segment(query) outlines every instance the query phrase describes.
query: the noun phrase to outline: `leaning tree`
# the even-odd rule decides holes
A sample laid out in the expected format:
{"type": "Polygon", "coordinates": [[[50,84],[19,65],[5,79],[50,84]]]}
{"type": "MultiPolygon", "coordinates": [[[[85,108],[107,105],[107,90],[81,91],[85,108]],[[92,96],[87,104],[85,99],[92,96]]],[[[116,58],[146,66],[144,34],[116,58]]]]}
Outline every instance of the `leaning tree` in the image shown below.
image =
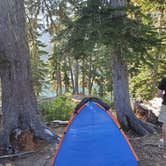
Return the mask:
{"type": "Polygon", "coordinates": [[[54,140],[54,136],[52,132],[47,128],[41,120],[39,112],[38,113],[37,103],[32,85],[31,71],[28,45],[26,35],[25,19],[24,2],[23,0],[1,0],[0,3],[0,75],[2,87],[2,102],[3,124],[3,128],[0,134],[0,145],[6,148],[11,148],[10,141],[10,135],[13,130],[17,128],[20,128],[24,130],[29,130],[34,132],[35,136],[48,141],[48,142],[52,142],[54,140]]]}

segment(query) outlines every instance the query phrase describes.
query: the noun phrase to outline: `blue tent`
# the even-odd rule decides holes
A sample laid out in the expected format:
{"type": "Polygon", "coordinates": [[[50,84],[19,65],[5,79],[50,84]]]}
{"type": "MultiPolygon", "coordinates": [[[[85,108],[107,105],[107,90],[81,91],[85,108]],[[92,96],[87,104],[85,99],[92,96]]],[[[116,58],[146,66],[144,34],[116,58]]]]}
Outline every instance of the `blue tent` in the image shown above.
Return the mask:
{"type": "Polygon", "coordinates": [[[138,166],[138,161],[137,163],[138,158],[135,153],[125,134],[120,129],[115,119],[109,110],[109,106],[98,99],[94,98],[86,98],[77,106],[75,110],[65,133],[62,139],[55,157],[53,164],[53,166],[138,166]]]}

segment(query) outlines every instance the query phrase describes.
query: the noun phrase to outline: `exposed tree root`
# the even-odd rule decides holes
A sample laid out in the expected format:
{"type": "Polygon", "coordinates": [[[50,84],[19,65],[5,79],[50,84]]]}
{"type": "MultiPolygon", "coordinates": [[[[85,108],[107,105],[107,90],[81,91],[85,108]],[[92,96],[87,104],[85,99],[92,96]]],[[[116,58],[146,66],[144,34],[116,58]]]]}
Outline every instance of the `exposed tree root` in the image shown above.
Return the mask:
{"type": "Polygon", "coordinates": [[[122,119],[119,120],[122,126],[122,128],[126,129],[130,129],[134,131],[136,133],[141,136],[144,136],[148,134],[156,132],[156,128],[153,124],[146,122],[143,121],[136,118],[132,112],[131,112],[129,116],[128,115],[124,115],[122,116],[123,118],[123,122],[122,119]]]}

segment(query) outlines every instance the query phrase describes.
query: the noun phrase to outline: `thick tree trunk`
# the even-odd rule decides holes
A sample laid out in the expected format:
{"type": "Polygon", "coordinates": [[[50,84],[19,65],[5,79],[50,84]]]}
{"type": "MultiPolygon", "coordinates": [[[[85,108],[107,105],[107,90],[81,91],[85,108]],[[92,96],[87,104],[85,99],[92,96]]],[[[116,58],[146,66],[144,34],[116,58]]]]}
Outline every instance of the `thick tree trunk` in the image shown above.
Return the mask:
{"type": "Polygon", "coordinates": [[[116,51],[112,52],[112,66],[113,80],[113,84],[114,102],[115,108],[117,115],[117,117],[119,121],[123,128],[128,129],[132,128],[134,130],[139,134],[142,135],[144,135],[150,132],[155,131],[150,127],[145,125],[144,123],[137,119],[132,111],[130,103],[128,88],[128,76],[127,65],[123,59],[119,51],[116,51]]]}
{"type": "MultiPolygon", "coordinates": [[[[117,117],[122,126],[123,127],[128,129],[131,128],[137,132],[138,134],[143,135],[148,134],[146,133],[152,132],[155,130],[149,126],[136,118],[134,114],[131,109],[130,101],[129,97],[128,78],[128,72],[127,65],[123,59],[122,54],[121,56],[120,48],[118,49],[114,48],[114,49],[112,52],[112,64],[113,84],[114,102],[116,113],[117,113],[117,117]]],[[[127,5],[127,1],[125,0],[111,0],[109,1],[112,7],[116,9],[117,8],[122,8],[126,6],[127,5]]],[[[121,17],[121,18],[125,17],[126,14],[124,10],[119,10],[119,9],[115,12],[114,13],[114,17],[115,21],[121,17]]]]}
{"type": "Polygon", "coordinates": [[[51,142],[54,140],[54,136],[52,132],[42,123],[39,113],[37,111],[37,104],[32,85],[31,75],[30,70],[30,66],[29,53],[28,46],[26,38],[25,24],[24,5],[24,1],[16,0],[6,0],[4,1],[0,1],[0,44],[0,74],[2,85],[2,101],[3,123],[3,130],[0,135],[0,145],[6,148],[10,148],[10,135],[13,129],[19,128],[24,129],[28,129],[34,132],[35,136],[48,141],[51,142]]]}

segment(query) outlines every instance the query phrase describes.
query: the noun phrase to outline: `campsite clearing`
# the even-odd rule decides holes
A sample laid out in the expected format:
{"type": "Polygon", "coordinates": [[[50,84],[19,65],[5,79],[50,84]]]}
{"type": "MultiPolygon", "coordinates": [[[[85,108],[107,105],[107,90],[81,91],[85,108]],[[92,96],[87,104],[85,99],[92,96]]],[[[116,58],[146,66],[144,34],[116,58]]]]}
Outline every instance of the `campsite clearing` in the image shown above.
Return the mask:
{"type": "MultiPolygon", "coordinates": [[[[153,135],[149,135],[145,137],[130,137],[130,140],[136,151],[140,159],[140,166],[165,166],[166,164],[166,150],[162,149],[159,148],[158,145],[160,137],[160,135],[161,134],[157,133],[153,135]]],[[[55,146],[47,145],[46,146],[45,144],[41,146],[41,145],[36,149],[36,153],[32,153],[31,155],[27,156],[22,156],[10,159],[6,159],[0,160],[0,164],[3,166],[50,166],[52,161],[54,157],[54,150],[55,146]]],[[[62,135],[65,127],[63,126],[52,126],[52,127],[57,134],[62,135]]]]}

